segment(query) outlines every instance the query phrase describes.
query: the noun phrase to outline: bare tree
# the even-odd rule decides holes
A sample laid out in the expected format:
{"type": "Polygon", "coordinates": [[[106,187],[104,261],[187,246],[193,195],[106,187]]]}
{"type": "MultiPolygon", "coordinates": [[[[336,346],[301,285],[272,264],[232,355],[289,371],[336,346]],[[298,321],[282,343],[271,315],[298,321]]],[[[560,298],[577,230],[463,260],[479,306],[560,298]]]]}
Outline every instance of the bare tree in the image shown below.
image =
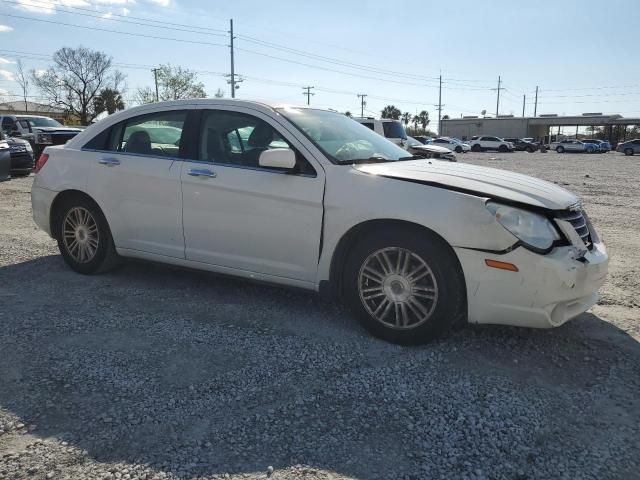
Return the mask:
{"type": "Polygon", "coordinates": [[[121,72],[112,69],[112,58],[103,52],[95,51],[83,47],[73,48],[65,47],[53,53],[54,64],[43,73],[39,75],[32,75],[32,80],[51,105],[64,108],[77,117],[83,125],[89,124],[98,114],[94,100],[101,90],[105,88],[121,91],[124,81],[124,76],[121,72]]]}
{"type": "MultiPolygon", "coordinates": [[[[168,65],[162,65],[157,69],[158,97],[160,101],[164,101],[191,98],[202,98],[206,97],[203,83],[197,81],[197,76],[196,72],[180,67],[174,67],[168,65]]],[[[155,91],[149,87],[138,89],[137,98],[138,102],[143,103],[152,103],[156,101],[155,91]]]]}
{"type": "Polygon", "coordinates": [[[16,81],[20,87],[22,92],[22,96],[24,103],[24,111],[27,112],[28,110],[28,100],[30,84],[30,79],[29,72],[25,71],[24,66],[21,59],[18,59],[16,67],[16,81]]]}

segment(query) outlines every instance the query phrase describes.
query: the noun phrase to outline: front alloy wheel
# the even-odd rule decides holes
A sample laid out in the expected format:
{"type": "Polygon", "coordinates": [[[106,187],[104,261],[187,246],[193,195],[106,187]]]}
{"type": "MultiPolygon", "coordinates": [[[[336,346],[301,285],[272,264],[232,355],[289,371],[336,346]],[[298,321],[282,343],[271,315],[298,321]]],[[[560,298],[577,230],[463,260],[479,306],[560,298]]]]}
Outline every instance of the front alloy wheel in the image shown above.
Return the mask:
{"type": "Polygon", "coordinates": [[[342,286],[343,299],[364,327],[374,335],[388,341],[405,345],[422,343],[431,340],[447,329],[464,321],[466,314],[466,298],[464,280],[458,260],[450,246],[440,237],[420,227],[409,225],[389,224],[375,229],[362,236],[350,251],[344,268],[342,286]]]}
{"type": "Polygon", "coordinates": [[[436,280],[430,267],[421,257],[409,250],[398,247],[389,247],[373,252],[363,263],[358,276],[358,288],[361,301],[368,313],[376,320],[388,328],[399,329],[412,329],[428,321],[434,311],[438,298],[438,288],[436,280]]]}

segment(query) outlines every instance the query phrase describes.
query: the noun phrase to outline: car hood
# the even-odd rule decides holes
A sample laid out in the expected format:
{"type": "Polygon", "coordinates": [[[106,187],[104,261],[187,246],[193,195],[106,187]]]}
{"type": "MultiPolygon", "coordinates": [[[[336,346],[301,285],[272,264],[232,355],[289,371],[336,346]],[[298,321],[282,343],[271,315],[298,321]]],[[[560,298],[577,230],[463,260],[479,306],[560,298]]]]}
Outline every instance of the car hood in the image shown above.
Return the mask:
{"type": "Polygon", "coordinates": [[[82,131],[81,129],[69,127],[33,127],[34,131],[45,133],[78,133],[82,131]]]}
{"type": "Polygon", "coordinates": [[[419,150],[428,151],[428,152],[444,154],[447,153],[452,153],[452,150],[449,149],[445,147],[438,146],[432,145],[416,145],[409,148],[411,148],[419,150]]]}
{"type": "Polygon", "coordinates": [[[451,163],[433,162],[429,160],[415,160],[372,164],[357,165],[353,167],[365,173],[414,182],[421,183],[496,199],[502,199],[548,209],[557,210],[565,209],[572,205],[578,203],[578,198],[568,191],[552,183],[525,175],[503,170],[461,163],[451,163]]]}

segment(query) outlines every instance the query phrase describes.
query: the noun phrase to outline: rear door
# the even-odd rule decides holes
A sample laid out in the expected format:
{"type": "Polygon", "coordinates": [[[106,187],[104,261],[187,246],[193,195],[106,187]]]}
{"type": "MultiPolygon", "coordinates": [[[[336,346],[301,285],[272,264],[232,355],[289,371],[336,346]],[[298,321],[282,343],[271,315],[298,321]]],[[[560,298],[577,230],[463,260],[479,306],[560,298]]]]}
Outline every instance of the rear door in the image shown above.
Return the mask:
{"type": "Polygon", "coordinates": [[[177,258],[184,258],[184,240],[182,230],[182,218],[180,180],[182,138],[188,109],[162,111],[130,118],[111,127],[101,140],[97,137],[84,148],[93,164],[88,182],[88,192],[99,204],[108,220],[116,247],[177,258]]]}
{"type": "Polygon", "coordinates": [[[311,283],[315,281],[322,231],[324,180],[324,170],[292,133],[267,115],[247,107],[227,107],[223,110],[203,110],[198,138],[196,142],[198,160],[185,160],[181,174],[183,197],[185,251],[187,259],[241,272],[249,276],[254,272],[275,277],[311,283]],[[273,148],[292,148],[296,153],[298,168],[293,172],[259,167],[260,152],[273,148]]]}

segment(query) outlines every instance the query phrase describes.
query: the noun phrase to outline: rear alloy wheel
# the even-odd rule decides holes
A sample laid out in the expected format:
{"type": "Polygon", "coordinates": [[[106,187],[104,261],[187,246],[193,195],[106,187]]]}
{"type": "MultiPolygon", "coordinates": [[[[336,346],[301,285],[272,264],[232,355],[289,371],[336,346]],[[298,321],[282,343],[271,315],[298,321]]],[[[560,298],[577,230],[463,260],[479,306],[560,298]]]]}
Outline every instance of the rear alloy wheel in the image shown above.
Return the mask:
{"type": "Polygon", "coordinates": [[[558,146],[556,149],[557,153],[564,153],[565,150],[564,149],[562,146],[558,146]]]}
{"type": "Polygon", "coordinates": [[[634,150],[631,148],[627,148],[624,150],[624,154],[627,156],[631,156],[634,155],[634,150]]]}
{"type": "Polygon", "coordinates": [[[391,342],[402,344],[418,344],[432,339],[459,319],[464,305],[464,289],[462,277],[457,267],[457,261],[441,240],[431,239],[422,232],[418,236],[414,230],[407,228],[399,228],[392,233],[386,232],[364,239],[350,256],[345,267],[345,298],[365,328],[378,337],[391,342]]]}
{"type": "Polygon", "coordinates": [[[482,151],[482,147],[478,144],[474,144],[471,149],[474,152],[480,152],[482,151]]]}
{"type": "Polygon", "coordinates": [[[71,198],[63,203],[57,210],[55,218],[58,246],[65,261],[72,269],[80,273],[87,274],[102,272],[106,271],[118,265],[120,258],[116,252],[107,222],[99,208],[91,201],[81,198],[71,198]]]}

